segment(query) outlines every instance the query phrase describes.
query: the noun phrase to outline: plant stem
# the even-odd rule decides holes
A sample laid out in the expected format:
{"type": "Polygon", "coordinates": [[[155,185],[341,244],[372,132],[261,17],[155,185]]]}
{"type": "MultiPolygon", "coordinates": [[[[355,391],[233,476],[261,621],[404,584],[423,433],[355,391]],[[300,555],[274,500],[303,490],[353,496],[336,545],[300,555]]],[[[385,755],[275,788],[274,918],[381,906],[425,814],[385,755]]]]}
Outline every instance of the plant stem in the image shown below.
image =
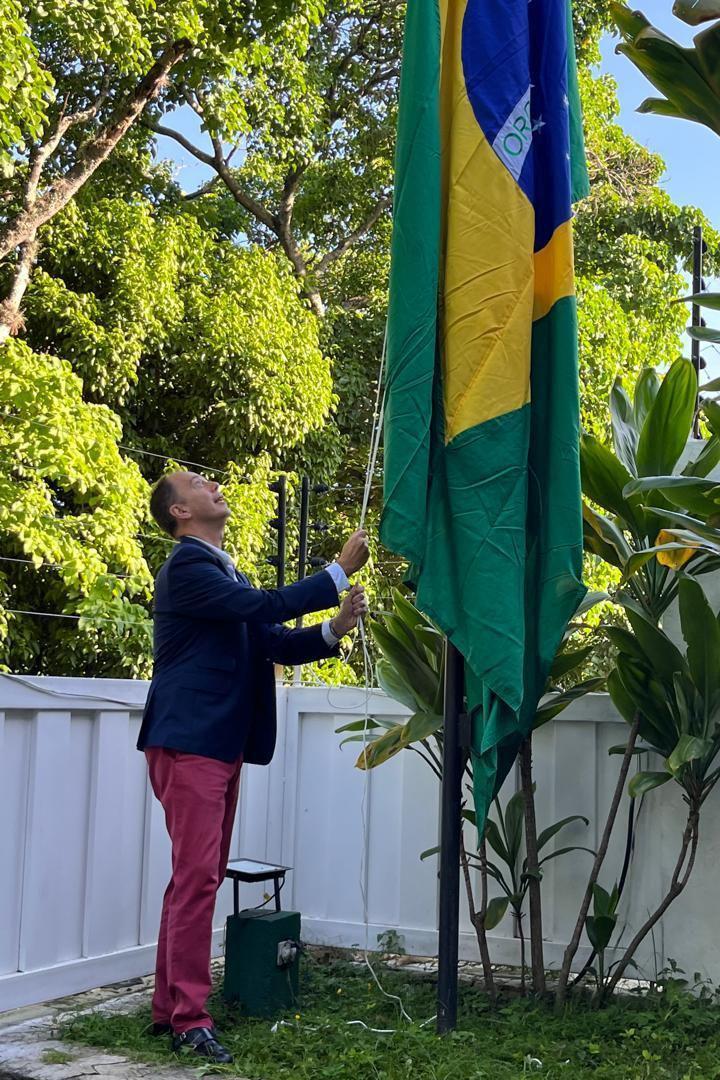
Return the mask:
{"type": "Polygon", "coordinates": [[[520,758],[521,785],[524,798],[525,835],[526,841],[526,868],[529,876],[530,942],[532,986],[535,993],[543,995],[546,991],[543,946],[543,934],[539,860],[537,844],[537,831],[532,773],[532,734],[521,745],[520,758]]]}
{"type": "Polygon", "coordinates": [[[699,840],[699,806],[694,799],[690,806],[681,846],[668,891],[660,904],[641,927],[628,945],[614,972],[603,991],[603,999],[612,994],[638,947],[673,902],[682,892],[686,886],[693,869],[699,840]]]}
{"type": "Polygon", "coordinates": [[[591,902],[593,887],[597,882],[600,870],[604,861],[625,785],[640,724],[640,713],[636,712],[629,736],[618,778],[599,847],[593,864],[571,940],[565,950],[557,987],[555,1008],[557,1013],[561,1012],[565,1003],[572,962],[576,954],[591,902]]]}
{"type": "Polygon", "coordinates": [[[521,992],[524,997],[526,993],[526,961],[525,938],[522,922],[523,914],[521,909],[515,909],[513,913],[516,923],[520,942],[521,962],[521,992]]]}
{"type": "Polygon", "coordinates": [[[464,835],[461,835],[461,863],[466,890],[471,920],[475,929],[483,968],[484,982],[484,988],[494,1001],[496,993],[484,921],[487,911],[487,873],[485,867],[485,841],[480,847],[481,867],[481,903],[479,911],[476,911],[467,853],[464,841],[464,835]]]}

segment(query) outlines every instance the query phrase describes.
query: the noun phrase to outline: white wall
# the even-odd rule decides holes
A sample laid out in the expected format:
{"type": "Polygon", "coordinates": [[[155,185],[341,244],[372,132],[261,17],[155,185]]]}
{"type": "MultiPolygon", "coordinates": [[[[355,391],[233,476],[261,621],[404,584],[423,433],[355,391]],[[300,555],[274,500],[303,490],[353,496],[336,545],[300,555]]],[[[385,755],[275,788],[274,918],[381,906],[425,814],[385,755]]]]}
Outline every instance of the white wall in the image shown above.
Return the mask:
{"type": "MultiPolygon", "coordinates": [[[[161,900],[169,872],[169,849],[162,814],[147,785],[144,757],[134,749],[147,684],[121,680],[0,677],[0,1011],[151,971],[161,900]]],[[[280,743],[271,768],[247,767],[243,775],[238,821],[231,855],[277,861],[294,867],[283,893],[283,906],[303,912],[303,935],[308,942],[375,947],[378,935],[391,928],[403,935],[407,951],[433,955],[437,937],[437,859],[419,862],[418,854],[438,841],[438,792],[436,779],[416,754],[406,752],[367,776],[354,768],[358,744],[339,749],[338,725],[365,712],[364,689],[279,688],[280,743]]],[[[536,768],[539,827],[578,812],[591,818],[590,829],[574,824],[559,840],[594,847],[621,760],[605,752],[626,734],[603,694],[583,700],[536,736],[536,768]]],[[[720,944],[714,931],[712,908],[720,883],[720,809],[716,798],[707,807],[697,871],[687,893],[668,914],[655,938],[658,967],[671,955],[687,968],[720,979],[720,944]]],[[[625,908],[629,926],[637,925],[670,876],[681,831],[682,803],[670,785],[650,795],[642,808],[625,908]]],[[[543,889],[549,965],[557,964],[571,928],[591,857],[581,852],[549,862],[543,889]]],[[[491,945],[497,961],[517,961],[518,952],[509,917],[494,932],[491,945]]],[[[611,886],[623,860],[625,803],[602,882],[611,886]]],[[[379,692],[370,693],[369,712],[401,717],[405,710],[379,692]]],[[[475,937],[465,911],[461,931],[461,956],[476,957],[475,937]]],[[[218,900],[216,947],[232,895],[225,884],[218,900]]],[[[241,890],[244,907],[262,900],[262,885],[241,890]]],[[[646,970],[653,973],[656,955],[646,949],[646,970]]]]}

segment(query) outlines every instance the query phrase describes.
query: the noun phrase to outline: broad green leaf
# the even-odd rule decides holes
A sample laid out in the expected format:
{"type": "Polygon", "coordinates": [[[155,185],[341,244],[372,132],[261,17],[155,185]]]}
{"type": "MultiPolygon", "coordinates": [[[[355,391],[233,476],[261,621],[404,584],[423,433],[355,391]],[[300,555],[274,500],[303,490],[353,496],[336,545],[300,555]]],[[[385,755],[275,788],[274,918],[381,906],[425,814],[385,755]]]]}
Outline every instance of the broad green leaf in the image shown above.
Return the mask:
{"type": "Polygon", "coordinates": [[[658,476],[636,479],[628,484],[625,490],[628,498],[647,492],[660,492],[668,501],[674,505],[705,517],[717,512],[720,508],[717,501],[720,497],[720,488],[717,481],[704,478],[684,476],[658,476]]]}
{"type": "MultiPolygon", "coordinates": [[[[369,717],[366,723],[365,719],[351,721],[335,729],[336,734],[348,732],[361,732],[366,729],[369,731],[380,728],[381,724],[369,717]]],[[[396,726],[393,724],[390,726],[396,726]]]]}
{"type": "Polygon", "coordinates": [[[614,932],[617,920],[615,916],[601,915],[587,916],[585,922],[585,927],[588,938],[596,952],[601,953],[607,948],[614,932]]]}
{"type": "Polygon", "coordinates": [[[537,846],[538,852],[559,832],[566,826],[574,821],[582,821],[587,827],[590,821],[582,815],[572,815],[562,819],[554,824],[541,831],[537,838],[537,846]]]}
{"type": "Polygon", "coordinates": [[[673,14],[691,26],[695,26],[711,20],[720,18],[720,0],[675,0],[672,10],[673,14]]]}
{"type": "Polygon", "coordinates": [[[623,491],[633,478],[625,467],[610,450],[588,434],[581,436],[580,451],[582,486],[583,492],[587,498],[623,520],[638,532],[642,532],[642,512],[637,501],[633,504],[623,496],[623,491]]]}
{"type": "Polygon", "coordinates": [[[696,326],[688,326],[687,331],[688,335],[692,338],[699,341],[709,343],[720,343],[720,330],[709,327],[696,326]]]}
{"type": "Polygon", "coordinates": [[[654,368],[645,367],[637,379],[634,394],[634,401],[633,405],[636,429],[641,431],[648,413],[658,393],[661,383],[654,368]]]}
{"type": "Polygon", "coordinates": [[[505,915],[509,902],[508,897],[495,897],[488,902],[483,924],[486,931],[491,931],[499,924],[505,915]]]}
{"type": "Polygon", "coordinates": [[[439,854],[440,850],[440,846],[436,845],[423,851],[419,857],[421,862],[432,856],[439,854]]]}
{"type": "Polygon", "coordinates": [[[403,749],[405,744],[403,740],[404,730],[404,725],[397,725],[366,746],[355,763],[355,767],[363,771],[374,768],[384,763],[403,749]]]}
{"type": "Polygon", "coordinates": [[[507,839],[510,862],[514,865],[519,857],[524,831],[524,797],[522,792],[516,792],[508,801],[504,815],[505,830],[507,839]]]}
{"type": "Polygon", "coordinates": [[[578,845],[574,845],[557,849],[539,860],[539,867],[541,867],[547,862],[571,852],[578,851],[582,851],[590,854],[594,856],[596,852],[589,848],[578,845]]]}
{"type": "Polygon", "coordinates": [[[444,717],[435,713],[417,712],[404,725],[403,741],[406,747],[415,742],[425,740],[443,728],[444,717]]]}
{"type": "Polygon", "coordinates": [[[635,422],[633,406],[620,380],[616,379],[611,390],[610,401],[610,408],[614,448],[618,457],[628,471],[633,476],[637,475],[635,456],[638,439],[638,433],[635,422]]]}
{"type": "Polygon", "coordinates": [[[720,691],[720,626],[708,602],[702,586],[691,578],[682,578],[679,583],[679,606],[682,635],[687,645],[687,657],[692,677],[707,707],[713,702],[720,691]]]}
{"type": "Polygon", "coordinates": [[[626,613],[635,637],[660,680],[672,684],[672,673],[677,671],[682,672],[687,672],[687,665],[682,654],[666,634],[647,619],[640,616],[632,610],[627,610],[626,613]]]}
{"type": "Polygon", "coordinates": [[[631,780],[628,787],[628,793],[631,798],[637,798],[660,786],[661,786],[673,779],[669,772],[651,772],[640,772],[634,775],[631,780]]]}
{"type": "Polygon", "coordinates": [[[410,684],[388,659],[380,658],[376,665],[376,674],[379,685],[388,695],[413,711],[417,710],[421,703],[416,696],[410,684]]]}
{"type": "Polygon", "coordinates": [[[584,681],[565,691],[558,693],[552,693],[543,698],[536,711],[532,727],[533,731],[537,730],[563,712],[575,701],[590,693],[599,692],[604,689],[605,683],[604,677],[596,677],[584,681]]]}
{"type": "Polygon", "coordinates": [[[683,470],[682,475],[698,477],[707,477],[710,472],[720,463],[720,439],[714,434],[710,439],[705,442],[701,451],[697,457],[691,461],[687,463],[683,470]]]}
{"type": "Polygon", "coordinates": [[[667,760],[667,767],[674,776],[686,765],[708,754],[712,746],[712,741],[688,734],[682,734],[677,745],[667,760]]]}
{"type": "Polygon", "coordinates": [[[589,645],[578,649],[565,651],[560,651],[556,656],[550,671],[550,681],[554,682],[566,675],[580,666],[594,653],[594,646],[589,645]]]}
{"type": "Polygon", "coordinates": [[[375,619],[369,622],[371,633],[384,657],[391,663],[397,672],[412,690],[420,705],[424,706],[428,711],[432,710],[437,695],[438,683],[437,675],[424,660],[391,634],[375,619]]]}
{"type": "Polygon", "coordinates": [[[720,293],[702,292],[701,293],[693,294],[678,299],[673,303],[683,303],[696,304],[699,306],[720,311],[720,293]]]}
{"type": "Polygon", "coordinates": [[[488,818],[486,822],[486,831],[485,835],[487,843],[497,855],[501,858],[503,862],[509,865],[511,863],[510,856],[497,824],[492,818],[488,818]]]}
{"type": "Polygon", "coordinates": [[[672,364],[648,412],[639,435],[636,457],[638,475],[645,477],[671,473],[686,445],[694,419],[698,390],[695,369],[690,361],[680,358],[672,364]]]}
{"type": "Polygon", "coordinates": [[[634,699],[629,693],[624,685],[617,669],[614,669],[609,675],[607,679],[607,689],[614,706],[628,725],[633,725],[637,711],[637,705],[634,699]]]}
{"type": "Polygon", "coordinates": [[[623,566],[631,554],[632,550],[621,529],[614,521],[602,514],[595,511],[585,503],[583,503],[583,519],[597,534],[603,542],[610,545],[618,554],[618,565],[623,566]]]}

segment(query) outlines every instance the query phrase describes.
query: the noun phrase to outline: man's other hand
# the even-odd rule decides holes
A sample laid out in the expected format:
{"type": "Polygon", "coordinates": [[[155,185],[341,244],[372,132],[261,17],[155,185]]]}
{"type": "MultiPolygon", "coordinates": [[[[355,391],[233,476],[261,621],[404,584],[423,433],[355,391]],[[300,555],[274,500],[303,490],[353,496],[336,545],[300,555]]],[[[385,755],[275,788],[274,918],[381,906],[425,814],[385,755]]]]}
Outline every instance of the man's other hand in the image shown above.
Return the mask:
{"type": "Polygon", "coordinates": [[[348,577],[360,570],[368,560],[369,556],[368,535],[367,531],[363,529],[358,529],[347,540],[337,561],[348,577]]]}
{"type": "Polygon", "coordinates": [[[363,585],[354,585],[346,595],[340,607],[339,613],[331,620],[330,627],[338,637],[342,637],[357,626],[359,620],[364,618],[368,612],[368,604],[363,585]]]}

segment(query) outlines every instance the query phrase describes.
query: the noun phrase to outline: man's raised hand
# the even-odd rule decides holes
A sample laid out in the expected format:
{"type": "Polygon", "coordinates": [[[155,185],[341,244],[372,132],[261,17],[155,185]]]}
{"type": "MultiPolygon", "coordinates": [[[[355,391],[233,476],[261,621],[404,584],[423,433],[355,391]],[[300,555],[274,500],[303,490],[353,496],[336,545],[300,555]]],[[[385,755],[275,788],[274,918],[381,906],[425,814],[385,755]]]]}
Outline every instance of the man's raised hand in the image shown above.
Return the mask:
{"type": "Polygon", "coordinates": [[[364,587],[360,585],[354,585],[343,599],[338,615],[331,620],[331,628],[338,637],[342,637],[357,626],[359,620],[364,618],[368,612],[368,604],[364,587]]]}
{"type": "Polygon", "coordinates": [[[368,535],[367,531],[363,529],[358,529],[347,540],[337,561],[348,577],[360,570],[368,560],[369,556],[368,535]]]}

